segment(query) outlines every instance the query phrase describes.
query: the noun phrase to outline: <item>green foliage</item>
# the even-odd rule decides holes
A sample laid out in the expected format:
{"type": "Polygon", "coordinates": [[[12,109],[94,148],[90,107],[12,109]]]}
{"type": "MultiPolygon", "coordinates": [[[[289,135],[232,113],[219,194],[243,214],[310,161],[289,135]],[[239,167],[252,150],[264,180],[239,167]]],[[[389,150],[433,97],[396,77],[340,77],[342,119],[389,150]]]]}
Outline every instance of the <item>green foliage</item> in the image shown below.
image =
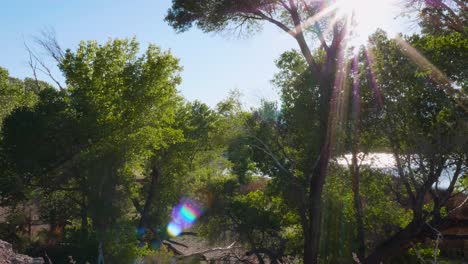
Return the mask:
{"type": "MultiPolygon", "coordinates": [[[[60,195],[71,199],[64,199],[62,204],[54,203],[54,198],[45,203],[47,220],[52,221],[54,217],[69,219],[80,218],[85,222],[92,219],[92,227],[98,240],[106,242],[104,250],[109,258],[120,257],[120,253],[130,257],[136,253],[128,245],[135,242],[134,229],[127,222],[129,206],[129,198],[136,185],[135,177],[146,174],[150,164],[161,156],[163,150],[183,140],[183,131],[175,125],[176,114],[182,102],[175,87],[180,82],[178,61],[169,52],[163,52],[156,46],[150,45],[144,54],[139,56],[138,43],[134,40],[112,40],[101,46],[94,42],[82,42],[76,52],[67,51],[60,66],[65,76],[68,87],[64,92],[48,88],[40,90],[38,103],[34,107],[19,109],[6,119],[3,133],[7,159],[12,165],[23,188],[35,186],[43,189],[41,196],[45,198],[60,195]],[[126,237],[122,248],[116,249],[111,237],[126,237]],[[60,210],[61,205],[69,209],[78,208],[73,210],[60,210]]],[[[174,197],[170,199],[161,199],[164,203],[160,205],[168,208],[174,201],[174,197]]],[[[168,173],[177,169],[167,166],[168,173]]],[[[81,226],[81,230],[86,230],[88,226],[81,226]]],[[[167,176],[165,181],[173,182],[167,176]]]]}
{"type": "MultiPolygon", "coordinates": [[[[184,1],[174,0],[173,5],[166,16],[166,20],[178,31],[187,31],[194,23],[203,30],[207,32],[214,31],[219,31],[225,29],[230,24],[245,23],[242,18],[240,10],[245,10],[245,13],[253,12],[254,9],[260,6],[277,2],[272,0],[266,1],[257,0],[255,1],[245,1],[247,0],[235,1],[230,0],[222,1],[184,1]]],[[[255,26],[255,21],[251,21],[245,26],[250,27],[255,26]]]]}
{"type": "Polygon", "coordinates": [[[438,70],[439,70],[445,74],[461,88],[466,91],[468,88],[468,82],[467,84],[468,74],[464,68],[465,64],[465,59],[468,58],[468,40],[463,34],[455,32],[441,36],[424,35],[424,36],[415,35],[410,37],[408,41],[412,44],[412,46],[422,53],[425,57],[430,58],[430,63],[436,66],[438,70]]]}
{"type": "MultiPolygon", "coordinates": [[[[76,50],[67,50],[59,64],[68,86],[59,92],[47,83],[31,79],[20,80],[10,77],[5,69],[0,68],[0,203],[15,209],[6,223],[0,225],[0,234],[13,242],[22,250],[45,249],[54,260],[63,261],[70,255],[80,262],[96,260],[98,244],[102,243],[106,262],[128,263],[138,259],[150,262],[168,262],[174,257],[163,247],[157,251],[149,245],[160,243],[165,234],[135,234],[136,228],[163,230],[169,220],[171,208],[183,196],[188,196],[202,203],[206,210],[197,228],[211,240],[236,241],[259,258],[267,257],[272,261],[304,254],[304,240],[310,239],[313,205],[320,200],[323,207],[320,261],[324,263],[347,263],[358,247],[357,218],[349,169],[331,165],[322,196],[314,196],[313,185],[322,186],[313,179],[321,159],[323,145],[329,135],[323,131],[328,125],[331,90],[336,61],[335,47],[321,48],[309,54],[299,32],[295,37],[303,50],[284,52],[276,62],[279,71],[272,82],[280,89],[281,103],[262,101],[259,107],[247,112],[242,110],[238,92],[234,92],[213,109],[200,102],[186,102],[177,92],[181,68],[176,57],[154,45],[141,52],[136,39],[114,39],[102,44],[93,41],[81,42],[76,50]],[[28,219],[20,210],[20,204],[33,199],[38,205],[43,220],[51,225],[52,232],[41,234],[37,241],[28,241],[24,234],[28,219]]],[[[333,133],[337,144],[331,148],[332,154],[342,154],[350,150],[368,152],[379,150],[392,151],[396,155],[405,154],[408,159],[401,158],[404,173],[409,170],[415,177],[405,190],[396,178],[384,172],[364,166],[360,166],[359,193],[362,202],[366,249],[371,249],[415,223],[447,216],[446,207],[437,208],[435,199],[420,206],[425,219],[420,219],[416,205],[408,202],[412,192],[423,200],[433,184],[434,166],[447,170],[449,162],[458,161],[466,169],[467,142],[466,137],[466,61],[468,46],[463,30],[447,30],[448,25],[439,24],[434,33],[389,39],[381,30],[372,36],[368,51],[362,51],[351,65],[359,74],[345,81],[337,128],[333,133]],[[411,171],[411,158],[418,159],[420,167],[411,171]],[[359,84],[360,90],[351,90],[352,84],[359,84]]],[[[299,6],[275,0],[221,0],[173,0],[166,19],[177,31],[186,31],[194,24],[206,32],[221,31],[233,26],[249,30],[257,29],[262,21],[270,21],[286,31],[323,8],[319,3],[297,2],[299,6]]],[[[467,177],[465,172],[457,183],[456,190],[465,190],[467,177]]],[[[432,18],[439,10],[424,10],[424,18],[432,18]]],[[[430,249],[418,250],[425,257],[430,257],[430,249]]],[[[321,18],[314,30],[323,27],[321,18]]],[[[425,33],[431,31],[423,21],[425,33]]],[[[305,36],[312,31],[304,30],[305,36]]]]}
{"type": "Polygon", "coordinates": [[[310,173],[310,162],[316,159],[318,155],[315,150],[319,149],[320,142],[318,142],[317,132],[319,119],[318,113],[319,99],[318,86],[308,70],[308,66],[302,56],[297,51],[290,51],[282,54],[276,62],[279,72],[275,76],[273,82],[281,91],[281,114],[278,121],[281,125],[280,135],[285,138],[286,149],[290,157],[296,161],[297,170],[305,174],[310,173]]]}
{"type": "MultiPolygon", "coordinates": [[[[426,259],[426,258],[430,259],[434,257],[434,248],[421,248],[421,243],[419,243],[415,246],[417,247],[416,250],[415,249],[413,248],[409,250],[409,254],[414,255],[416,255],[416,253],[415,251],[417,250],[422,257],[426,259]]],[[[436,250],[438,256],[440,253],[440,249],[439,249],[436,250]]]]}
{"type": "Polygon", "coordinates": [[[206,235],[214,240],[235,240],[239,241],[252,251],[269,249],[264,252],[271,260],[272,258],[279,259],[285,256],[298,254],[302,245],[300,239],[301,231],[297,214],[286,206],[282,198],[269,191],[268,183],[262,185],[263,179],[256,177],[252,177],[246,184],[239,184],[238,179],[232,177],[230,178],[223,178],[213,181],[209,185],[209,192],[213,195],[211,207],[201,219],[202,223],[201,229],[206,235]]]}
{"type": "Polygon", "coordinates": [[[50,85],[44,82],[35,80],[28,78],[21,80],[10,77],[7,70],[0,67],[0,133],[0,164],[0,205],[13,205],[25,199],[26,194],[22,191],[23,183],[15,174],[15,166],[8,157],[7,153],[8,149],[7,144],[4,143],[5,140],[3,131],[5,126],[4,121],[8,119],[9,115],[17,111],[28,111],[38,100],[40,91],[44,90],[51,89],[50,85]]]}
{"type": "MultiPolygon", "coordinates": [[[[405,54],[404,49],[396,40],[388,40],[384,34],[378,33],[373,37],[375,61],[374,70],[378,76],[380,88],[383,97],[386,98],[383,112],[388,114],[381,114],[386,118],[381,122],[383,126],[381,131],[391,134],[389,141],[393,144],[398,143],[401,148],[402,152],[420,153],[426,155],[431,155],[437,153],[462,153],[467,145],[459,133],[467,130],[463,124],[464,112],[462,104],[457,98],[462,99],[456,94],[452,94],[448,88],[438,80],[431,77],[434,73],[420,75],[420,67],[415,67],[410,54],[405,54]]],[[[429,36],[422,38],[414,37],[415,45],[424,51],[428,51],[427,56],[434,55],[436,63],[442,59],[437,57],[438,51],[428,39],[434,38],[429,36]]],[[[461,47],[458,49],[453,46],[450,50],[441,49],[440,52],[447,58],[450,52],[453,57],[459,57],[459,52],[465,48],[461,47]]],[[[459,69],[453,70],[440,64],[448,76],[458,76],[459,69]]],[[[457,39],[457,33],[451,37],[457,39]]],[[[443,36],[441,41],[450,36],[443,36]]],[[[456,81],[461,84],[464,82],[456,81]]]]}
{"type": "Polygon", "coordinates": [[[411,211],[404,208],[396,201],[396,198],[391,195],[392,191],[391,187],[394,176],[386,174],[377,170],[367,169],[362,169],[361,174],[361,194],[365,202],[366,200],[364,222],[368,236],[368,240],[367,242],[370,249],[380,242],[381,239],[394,235],[396,231],[405,226],[410,222],[412,215],[411,211]]]}
{"type": "MultiPolygon", "coordinates": [[[[384,241],[396,241],[395,246],[408,245],[414,237],[421,233],[420,228],[426,225],[439,225],[446,216],[444,205],[451,194],[458,178],[462,178],[462,171],[466,169],[466,155],[468,147],[466,136],[466,113],[463,90],[453,86],[464,85],[463,75],[458,68],[449,66],[440,56],[452,59],[456,65],[466,49],[458,33],[447,34],[443,36],[416,36],[404,38],[388,39],[384,32],[377,32],[371,39],[370,51],[373,55],[374,62],[371,66],[378,80],[381,95],[385,102],[379,112],[378,127],[397,160],[396,171],[398,178],[387,184],[393,187],[391,199],[400,203],[402,208],[408,208],[408,213],[398,221],[400,228],[393,230],[395,235],[384,241]],[[453,180],[449,182],[442,174],[448,172],[453,180]],[[398,239],[405,233],[413,234],[408,238],[398,239]],[[454,170],[453,164],[457,164],[459,171],[454,170]],[[441,182],[445,183],[446,187],[442,190],[441,182]],[[432,59],[436,65],[430,65],[432,59]]],[[[388,244],[383,243],[380,250],[384,252],[388,244]]],[[[376,211],[376,215],[385,216],[385,212],[376,211]]]]}
{"type": "Polygon", "coordinates": [[[50,88],[51,86],[43,82],[37,83],[31,79],[28,78],[23,81],[15,78],[10,77],[7,70],[1,67],[0,68],[0,130],[3,122],[6,117],[15,109],[19,107],[26,107],[31,106],[35,103],[36,99],[36,93],[41,89],[46,88],[50,88]]]}
{"type": "MultiPolygon", "coordinates": [[[[333,166],[330,170],[327,182],[324,188],[323,202],[325,209],[322,219],[322,228],[323,236],[321,246],[321,255],[324,261],[341,262],[346,263],[358,245],[356,239],[356,213],[354,208],[352,191],[349,187],[351,183],[348,170],[337,166],[333,166]]],[[[401,207],[392,196],[390,188],[393,176],[383,173],[378,170],[367,168],[362,168],[360,186],[360,193],[362,201],[364,201],[364,212],[363,219],[366,237],[366,248],[373,248],[380,243],[382,239],[390,237],[403,227],[406,226],[411,219],[411,212],[401,207]]]]}

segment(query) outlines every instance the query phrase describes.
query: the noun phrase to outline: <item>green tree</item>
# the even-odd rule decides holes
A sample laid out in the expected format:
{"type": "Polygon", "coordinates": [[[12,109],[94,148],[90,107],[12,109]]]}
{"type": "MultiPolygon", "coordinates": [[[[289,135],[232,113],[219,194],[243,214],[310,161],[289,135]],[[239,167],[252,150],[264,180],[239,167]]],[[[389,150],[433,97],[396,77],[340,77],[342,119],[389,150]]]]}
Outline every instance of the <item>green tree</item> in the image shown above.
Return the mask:
{"type": "Polygon", "coordinates": [[[2,124],[4,120],[11,112],[17,108],[22,107],[26,107],[31,106],[35,103],[36,99],[36,95],[39,90],[52,87],[50,85],[44,82],[40,81],[34,81],[33,79],[27,78],[23,80],[11,77],[6,69],[0,67],[0,106],[1,104],[0,113],[0,124],[2,124]]]}
{"type": "MultiPolygon", "coordinates": [[[[309,154],[307,163],[308,169],[304,173],[303,190],[304,199],[299,200],[302,204],[301,215],[304,240],[304,263],[317,263],[320,235],[321,196],[325,180],[331,151],[332,135],[329,120],[334,117],[336,108],[333,90],[335,86],[335,73],[342,68],[343,44],[348,32],[346,18],[340,17],[336,18],[334,10],[328,13],[326,9],[330,3],[303,1],[285,1],[281,0],[261,1],[234,1],[230,0],[210,1],[196,1],[174,0],[166,18],[166,19],[178,32],[187,30],[194,24],[205,32],[217,32],[231,28],[255,30],[264,22],[273,24],[292,37],[297,42],[307,69],[313,81],[309,88],[314,90],[317,98],[317,112],[307,114],[312,117],[316,115],[317,119],[310,118],[308,121],[316,124],[313,144],[306,150],[309,154]],[[309,39],[320,41],[319,52],[311,53],[311,47],[306,40],[309,39]],[[332,29],[329,34],[321,33],[330,26],[332,29]],[[311,24],[315,17],[319,17],[323,14],[322,18],[311,24]],[[334,17],[336,20],[332,26],[328,24],[334,17]]],[[[291,177],[290,181],[297,181],[292,177],[293,173],[286,173],[291,177]]]]}
{"type": "MultiPolygon", "coordinates": [[[[88,203],[94,205],[89,213],[98,236],[105,236],[110,228],[114,227],[119,216],[125,216],[124,210],[129,201],[129,186],[135,185],[136,174],[148,175],[154,183],[158,175],[158,155],[171,145],[183,139],[181,131],[172,127],[181,98],[177,95],[176,85],[180,83],[178,60],[169,53],[161,51],[157,46],[150,45],[143,55],[138,56],[139,49],[137,41],[133,40],[114,40],[100,46],[95,42],[82,42],[76,52],[67,51],[60,66],[66,78],[70,91],[71,105],[77,112],[86,129],[87,137],[92,144],[83,152],[84,174],[88,181],[88,203]]],[[[143,210],[142,217],[147,214],[143,210]]]]}
{"type": "Polygon", "coordinates": [[[247,249],[246,256],[255,256],[260,263],[265,263],[266,259],[271,263],[280,263],[288,257],[294,256],[300,252],[302,247],[301,232],[298,216],[294,211],[289,209],[279,196],[275,194],[269,186],[268,180],[264,178],[253,177],[246,182],[240,184],[238,177],[226,176],[222,178],[213,179],[206,187],[211,194],[213,201],[211,207],[201,219],[201,232],[213,240],[230,243],[234,240],[239,247],[241,245],[247,249]]]}
{"type": "Polygon", "coordinates": [[[67,49],[59,66],[66,78],[67,88],[62,91],[46,89],[40,93],[41,98],[34,108],[21,110],[13,114],[5,124],[5,144],[9,158],[16,168],[21,179],[32,186],[51,191],[66,191],[73,202],[80,208],[81,229],[86,236],[89,218],[91,221],[92,232],[96,235],[108,260],[119,259],[128,251],[119,250],[111,245],[116,235],[122,238],[118,248],[124,248],[135,243],[131,235],[135,229],[128,225],[130,202],[135,189],[137,176],[152,177],[158,156],[166,149],[183,138],[182,130],[173,126],[182,101],[177,94],[176,85],[180,82],[178,61],[168,52],[164,52],[154,45],[150,45],[144,54],[139,55],[139,48],[136,40],[119,40],[115,39],[101,45],[95,42],[82,42],[76,52],[67,49]]]}
{"type": "Polygon", "coordinates": [[[11,77],[6,69],[0,67],[0,151],[0,187],[0,205],[10,206],[14,206],[19,202],[24,200],[26,193],[22,191],[22,183],[15,175],[13,165],[8,159],[5,147],[3,143],[4,139],[2,131],[4,126],[4,123],[11,114],[33,106],[38,100],[38,95],[41,90],[51,88],[52,86],[44,82],[27,78],[23,80],[11,77]]]}
{"type": "MultiPolygon", "coordinates": [[[[153,162],[156,169],[156,174],[152,170],[150,176],[144,178],[142,183],[134,197],[133,202],[140,215],[139,228],[144,234],[153,233],[155,229],[165,230],[165,226],[169,221],[171,207],[168,205],[175,205],[182,196],[189,196],[198,200],[204,200],[203,195],[199,195],[198,191],[213,177],[221,175],[222,171],[228,166],[222,155],[225,145],[218,141],[217,136],[222,132],[218,129],[219,118],[218,114],[203,103],[196,101],[192,103],[186,103],[178,109],[173,128],[181,131],[183,138],[179,141],[165,148],[153,153],[153,162]]],[[[166,239],[164,231],[160,231],[153,239],[159,243],[166,239]]]]}
{"type": "MultiPolygon", "coordinates": [[[[416,67],[413,60],[404,52],[408,51],[399,39],[390,41],[382,32],[373,35],[371,48],[375,58],[373,69],[378,77],[381,94],[385,102],[380,113],[380,122],[381,130],[396,160],[396,172],[399,178],[394,182],[395,199],[405,204],[411,209],[412,215],[411,220],[396,233],[383,240],[366,259],[367,263],[375,263],[384,258],[396,255],[400,251],[401,247],[419,236],[432,236],[434,228],[441,230],[451,220],[442,213],[444,206],[451,195],[457,192],[455,188],[459,180],[466,173],[467,163],[466,119],[465,110],[456,97],[446,90],[447,84],[439,82],[432,74],[438,74],[430,69],[416,67]],[[430,199],[430,207],[427,206],[427,199],[430,199]]],[[[434,45],[424,46],[430,43],[444,42],[445,36],[438,37],[426,36],[409,38],[408,42],[421,51],[430,60],[439,61],[437,54],[447,54],[448,50],[434,45]],[[436,52],[440,48],[441,52],[436,52]]],[[[451,49],[452,56],[457,57],[461,50],[451,49]]],[[[447,69],[446,76],[457,75],[447,69]]]]}

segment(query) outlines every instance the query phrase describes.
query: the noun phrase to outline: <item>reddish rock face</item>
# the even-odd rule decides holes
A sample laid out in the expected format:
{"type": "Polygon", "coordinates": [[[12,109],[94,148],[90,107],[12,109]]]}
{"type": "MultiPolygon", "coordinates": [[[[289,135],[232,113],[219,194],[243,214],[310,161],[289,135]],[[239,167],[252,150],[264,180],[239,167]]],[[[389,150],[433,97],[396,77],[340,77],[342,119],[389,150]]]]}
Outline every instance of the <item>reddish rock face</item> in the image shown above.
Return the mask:
{"type": "Polygon", "coordinates": [[[12,245],[4,241],[0,240],[0,264],[43,264],[44,260],[41,258],[33,258],[25,255],[14,253],[12,246],[12,245]]]}

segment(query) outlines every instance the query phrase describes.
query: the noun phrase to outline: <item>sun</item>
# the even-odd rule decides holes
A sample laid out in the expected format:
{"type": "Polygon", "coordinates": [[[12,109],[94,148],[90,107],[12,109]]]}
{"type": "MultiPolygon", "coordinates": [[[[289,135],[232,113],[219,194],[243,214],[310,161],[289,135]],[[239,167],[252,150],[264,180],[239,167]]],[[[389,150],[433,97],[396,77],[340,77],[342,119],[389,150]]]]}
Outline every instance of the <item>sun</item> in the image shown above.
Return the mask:
{"type": "Polygon", "coordinates": [[[366,40],[369,35],[379,28],[386,28],[388,24],[393,23],[398,0],[338,0],[336,3],[337,12],[339,16],[345,16],[353,20],[353,26],[352,28],[353,34],[356,38],[357,42],[360,44],[366,40]]]}

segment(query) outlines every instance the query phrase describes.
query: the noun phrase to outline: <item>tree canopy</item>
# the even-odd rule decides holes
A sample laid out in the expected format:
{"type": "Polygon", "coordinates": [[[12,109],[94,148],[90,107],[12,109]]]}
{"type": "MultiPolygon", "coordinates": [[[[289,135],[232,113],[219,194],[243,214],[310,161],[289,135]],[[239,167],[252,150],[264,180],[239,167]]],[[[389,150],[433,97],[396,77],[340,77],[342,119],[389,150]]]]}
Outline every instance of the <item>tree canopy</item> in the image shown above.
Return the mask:
{"type": "MultiPolygon", "coordinates": [[[[461,239],[446,230],[466,226],[468,154],[467,128],[467,50],[465,5],[463,1],[407,1],[408,12],[416,12],[421,31],[408,36],[401,34],[392,38],[380,29],[370,36],[366,46],[352,47],[349,42],[353,21],[336,10],[336,1],[260,0],[173,0],[165,19],[179,34],[195,26],[205,32],[258,32],[263,23],[271,23],[296,41],[298,48],[283,52],[275,62],[277,70],[271,81],[280,95],[277,101],[261,100],[257,106],[245,110],[239,92],[233,91],[215,106],[185,99],[178,90],[183,67],[174,55],[151,43],[143,50],[136,38],[111,39],[106,42],[82,41],[76,48],[62,50],[54,38],[37,40],[57,63],[65,84],[56,87],[38,79],[34,62],[30,62],[34,78],[16,79],[0,67],[0,206],[7,216],[0,224],[0,238],[9,240],[21,251],[48,258],[50,262],[144,263],[200,260],[236,263],[408,263],[455,259],[450,250],[450,239],[461,239]],[[38,222],[47,224],[48,228],[34,235],[33,225],[38,222]],[[187,237],[196,237],[202,241],[194,248],[187,237]],[[212,248],[201,249],[202,244],[212,248]]],[[[27,47],[31,60],[40,59],[27,47]]]]}

